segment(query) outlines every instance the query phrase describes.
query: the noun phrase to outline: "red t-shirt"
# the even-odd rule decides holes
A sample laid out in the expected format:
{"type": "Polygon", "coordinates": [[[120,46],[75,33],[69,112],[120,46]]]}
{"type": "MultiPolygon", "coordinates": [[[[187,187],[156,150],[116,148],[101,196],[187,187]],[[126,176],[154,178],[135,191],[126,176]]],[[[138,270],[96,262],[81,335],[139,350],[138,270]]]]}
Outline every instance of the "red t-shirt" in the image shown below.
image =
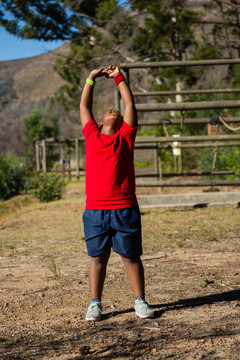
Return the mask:
{"type": "Polygon", "coordinates": [[[86,146],[86,209],[97,210],[117,209],[136,206],[137,202],[135,191],[134,153],[134,143],[137,131],[137,127],[132,128],[124,121],[120,129],[113,135],[102,134],[99,129],[95,120],[89,120],[82,131],[85,136],[86,146]]]}

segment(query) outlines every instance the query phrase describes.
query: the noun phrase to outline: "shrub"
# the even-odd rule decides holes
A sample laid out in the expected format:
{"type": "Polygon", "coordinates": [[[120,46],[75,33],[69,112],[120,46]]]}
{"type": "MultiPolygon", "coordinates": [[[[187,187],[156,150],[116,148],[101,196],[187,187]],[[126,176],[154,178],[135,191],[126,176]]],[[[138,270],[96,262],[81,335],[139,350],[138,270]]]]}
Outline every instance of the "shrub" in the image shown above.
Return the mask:
{"type": "Polygon", "coordinates": [[[25,175],[25,171],[24,167],[18,158],[9,155],[5,156],[0,156],[0,200],[6,200],[16,195],[18,195],[19,191],[23,189],[26,176],[25,175]]]}
{"type": "Polygon", "coordinates": [[[47,202],[59,199],[62,197],[62,193],[64,188],[64,185],[62,177],[60,175],[56,174],[47,175],[47,174],[40,173],[38,174],[37,174],[35,179],[33,180],[35,189],[34,191],[34,195],[42,202],[47,202]]]}
{"type": "MultiPolygon", "coordinates": [[[[240,151],[238,147],[234,147],[228,148],[219,147],[218,150],[215,169],[217,171],[230,171],[230,170],[235,172],[235,175],[227,175],[228,180],[229,179],[239,179],[240,175],[240,166],[239,161],[240,155],[240,151]]],[[[203,150],[198,152],[198,165],[201,171],[211,171],[213,159],[213,150],[211,149],[205,149],[203,150]]]]}

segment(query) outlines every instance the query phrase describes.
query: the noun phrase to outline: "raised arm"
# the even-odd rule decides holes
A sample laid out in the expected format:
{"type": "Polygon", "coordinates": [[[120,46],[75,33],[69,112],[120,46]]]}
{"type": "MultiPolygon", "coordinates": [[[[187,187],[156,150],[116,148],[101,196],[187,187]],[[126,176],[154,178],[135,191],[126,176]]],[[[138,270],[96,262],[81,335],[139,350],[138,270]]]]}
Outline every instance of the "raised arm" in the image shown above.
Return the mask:
{"type": "MultiPolygon", "coordinates": [[[[125,81],[121,81],[118,85],[118,86],[123,102],[125,106],[124,116],[124,120],[129,126],[134,127],[138,125],[137,111],[136,111],[134,99],[131,90],[125,81]]],[[[109,77],[112,78],[116,78],[114,77],[119,76],[121,80],[121,78],[120,71],[118,67],[111,65],[105,70],[107,72],[109,77]]]]}
{"type": "Polygon", "coordinates": [[[80,116],[82,127],[84,127],[89,120],[94,118],[92,110],[93,102],[93,96],[95,81],[96,78],[102,76],[106,75],[105,71],[104,73],[104,69],[103,67],[99,69],[92,70],[87,79],[84,87],[82,93],[80,104],[80,116]]]}

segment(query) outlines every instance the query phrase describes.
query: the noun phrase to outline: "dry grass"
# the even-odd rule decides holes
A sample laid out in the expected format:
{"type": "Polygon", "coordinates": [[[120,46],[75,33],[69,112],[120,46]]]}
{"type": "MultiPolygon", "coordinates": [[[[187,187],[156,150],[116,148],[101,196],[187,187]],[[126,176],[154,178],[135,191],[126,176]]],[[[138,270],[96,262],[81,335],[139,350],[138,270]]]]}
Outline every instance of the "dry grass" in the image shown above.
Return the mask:
{"type": "MultiPolygon", "coordinates": [[[[4,202],[0,203],[0,213],[1,239],[4,246],[14,246],[17,253],[21,254],[31,249],[32,253],[50,254],[54,251],[59,253],[69,251],[69,243],[73,244],[71,248],[77,243],[84,238],[82,222],[81,218],[84,211],[85,201],[84,184],[83,179],[79,182],[75,180],[67,185],[63,199],[48,203],[41,203],[30,195],[24,194],[4,202]]],[[[180,208],[176,209],[142,209],[142,227],[145,250],[147,254],[156,251],[164,251],[170,248],[182,247],[187,248],[199,248],[210,249],[215,252],[229,250],[240,252],[239,237],[240,239],[239,209],[229,206],[223,207],[214,207],[199,209],[180,208]],[[227,242],[231,237],[231,243],[227,242]]]]}
{"type": "Polygon", "coordinates": [[[88,280],[88,260],[84,239],[82,220],[85,202],[84,183],[74,181],[67,186],[63,199],[51,203],[43,204],[25,194],[1,204],[2,214],[0,222],[1,282],[0,321],[2,325],[0,337],[4,359],[40,359],[45,360],[56,359],[60,360],[111,359],[142,359],[151,360],[172,358],[182,360],[214,360],[239,359],[239,325],[240,275],[239,270],[240,236],[239,209],[231,207],[215,207],[200,209],[141,209],[144,253],[143,260],[145,269],[147,298],[157,313],[155,319],[144,321],[136,318],[132,308],[132,296],[123,265],[117,255],[113,253],[110,258],[104,291],[103,301],[104,313],[102,322],[95,324],[85,323],[85,312],[89,303],[88,280]]]}

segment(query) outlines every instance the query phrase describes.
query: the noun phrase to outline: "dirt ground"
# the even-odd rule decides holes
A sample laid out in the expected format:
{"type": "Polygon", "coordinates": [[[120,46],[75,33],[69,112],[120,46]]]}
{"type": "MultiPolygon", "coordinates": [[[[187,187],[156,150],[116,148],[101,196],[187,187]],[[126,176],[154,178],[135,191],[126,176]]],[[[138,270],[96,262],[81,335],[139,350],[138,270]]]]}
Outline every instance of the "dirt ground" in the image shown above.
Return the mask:
{"type": "Polygon", "coordinates": [[[63,199],[46,204],[42,204],[25,194],[4,203],[0,223],[1,288],[0,293],[0,358],[4,360],[13,359],[23,360],[40,359],[76,360],[87,359],[146,359],[217,360],[240,359],[240,209],[232,207],[216,207],[200,209],[141,209],[144,253],[142,258],[145,270],[147,300],[155,312],[155,318],[145,320],[137,318],[133,309],[133,299],[123,264],[117,254],[112,253],[109,263],[103,297],[103,319],[95,323],[85,321],[85,313],[89,303],[88,278],[88,258],[85,247],[82,222],[81,218],[84,210],[84,189],[82,185],[73,184],[67,188],[63,199]]]}

